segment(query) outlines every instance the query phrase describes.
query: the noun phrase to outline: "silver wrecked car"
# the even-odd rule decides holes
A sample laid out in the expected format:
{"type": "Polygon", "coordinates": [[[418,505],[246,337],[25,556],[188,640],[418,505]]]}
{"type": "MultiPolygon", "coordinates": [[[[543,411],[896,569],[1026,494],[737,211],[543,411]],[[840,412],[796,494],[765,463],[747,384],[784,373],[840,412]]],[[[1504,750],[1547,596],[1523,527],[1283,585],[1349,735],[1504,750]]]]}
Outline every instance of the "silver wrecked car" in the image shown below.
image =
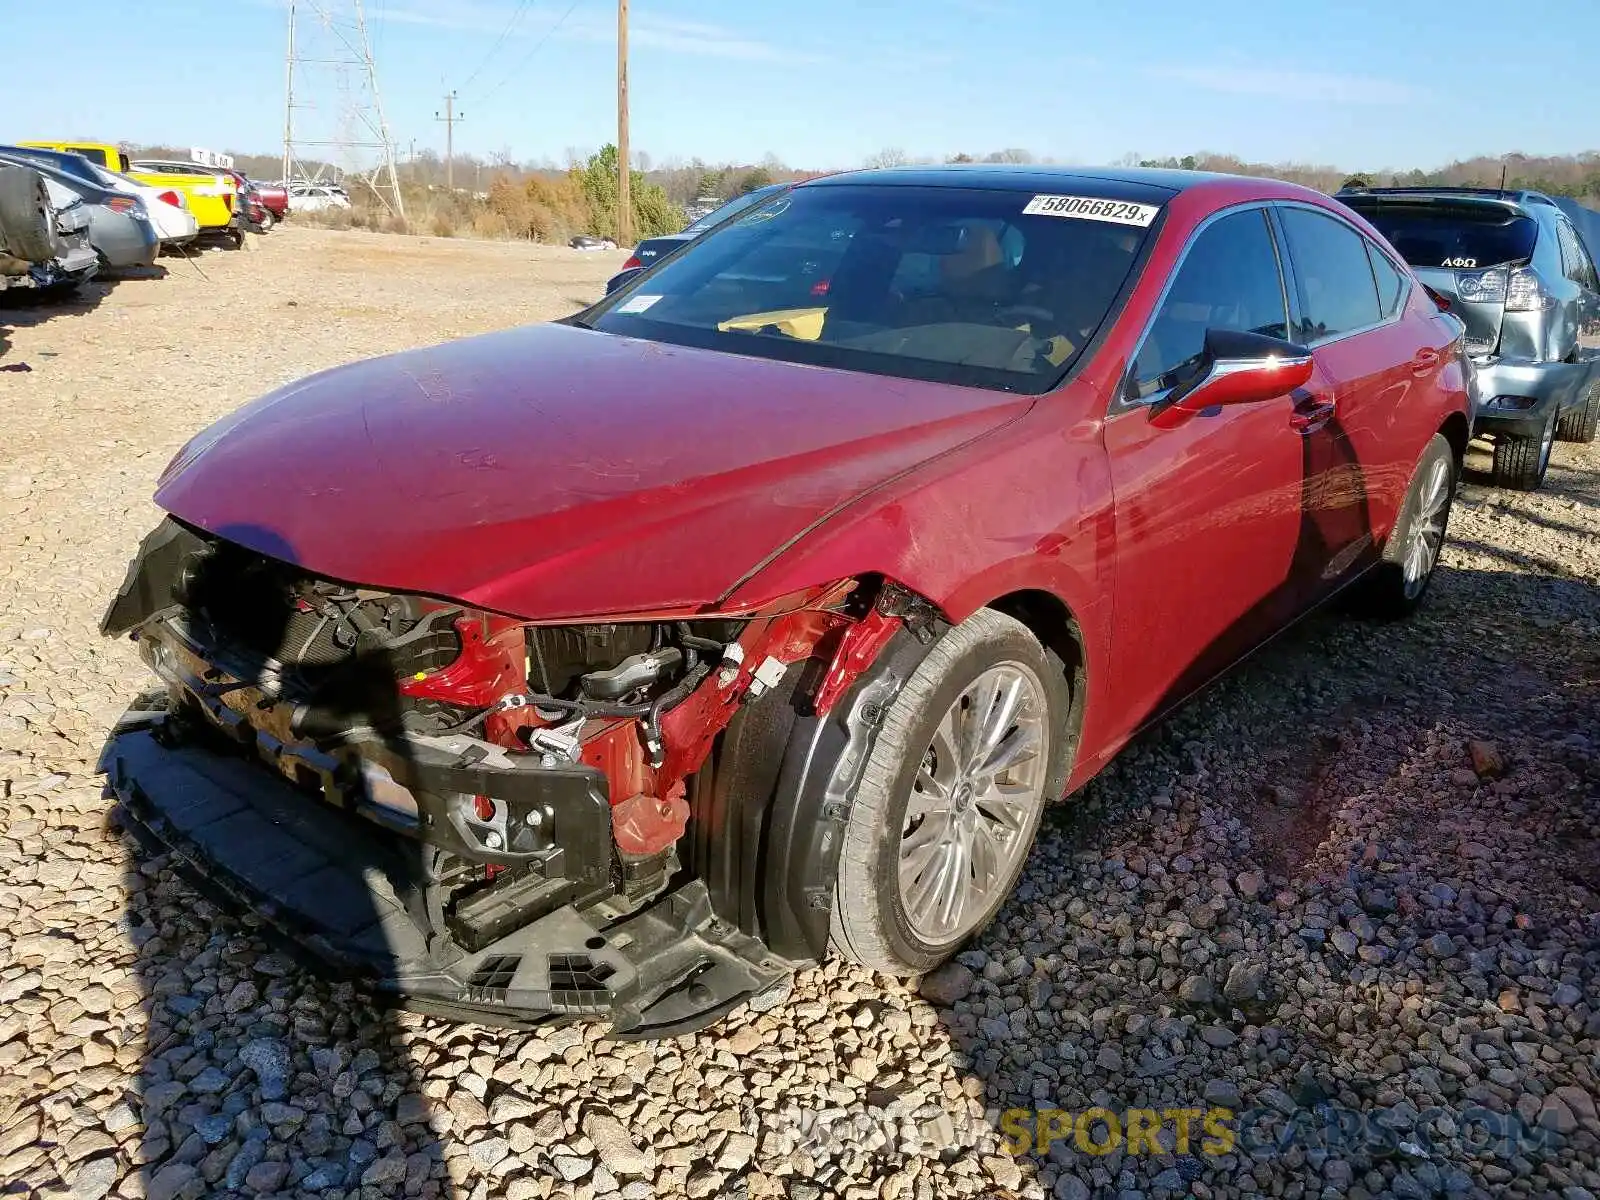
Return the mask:
{"type": "Polygon", "coordinates": [[[1595,367],[1600,354],[1600,283],[1593,260],[1568,216],[1546,195],[1529,191],[1441,187],[1437,188],[1365,188],[1342,191],[1336,197],[1371,222],[1413,268],[1417,276],[1465,323],[1467,350],[1476,367],[1476,432],[1494,438],[1493,481],[1501,486],[1531,491],[1543,482],[1554,440],[1591,441],[1600,422],[1600,380],[1595,367]]]}

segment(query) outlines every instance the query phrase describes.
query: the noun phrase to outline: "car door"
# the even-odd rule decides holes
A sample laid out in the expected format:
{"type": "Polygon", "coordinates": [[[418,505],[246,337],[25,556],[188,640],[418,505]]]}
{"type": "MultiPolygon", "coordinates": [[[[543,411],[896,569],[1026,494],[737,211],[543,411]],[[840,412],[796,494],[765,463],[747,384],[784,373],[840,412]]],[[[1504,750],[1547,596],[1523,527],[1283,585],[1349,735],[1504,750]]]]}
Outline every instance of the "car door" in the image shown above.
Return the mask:
{"type": "Polygon", "coordinates": [[[1289,589],[1299,532],[1303,440],[1293,426],[1295,401],[1288,395],[1255,404],[1219,407],[1173,427],[1154,419],[1174,377],[1198,361],[1207,328],[1253,331],[1283,338],[1288,329],[1287,299],[1275,239],[1264,207],[1252,206],[1217,214],[1195,232],[1133,357],[1123,395],[1108,413],[1104,436],[1113,481],[1117,544],[1112,670],[1126,708],[1117,714],[1129,729],[1146,724],[1281,627],[1293,614],[1294,598],[1289,589]]]}
{"type": "Polygon", "coordinates": [[[1410,475],[1411,439],[1396,436],[1411,388],[1443,367],[1438,351],[1422,352],[1415,329],[1402,323],[1408,280],[1360,230],[1329,212],[1306,205],[1275,206],[1290,269],[1295,340],[1313,350],[1314,373],[1302,401],[1303,415],[1296,426],[1304,442],[1306,485],[1302,518],[1304,543],[1299,564],[1302,603],[1309,605],[1323,599],[1374,562],[1395,519],[1410,475]]]}

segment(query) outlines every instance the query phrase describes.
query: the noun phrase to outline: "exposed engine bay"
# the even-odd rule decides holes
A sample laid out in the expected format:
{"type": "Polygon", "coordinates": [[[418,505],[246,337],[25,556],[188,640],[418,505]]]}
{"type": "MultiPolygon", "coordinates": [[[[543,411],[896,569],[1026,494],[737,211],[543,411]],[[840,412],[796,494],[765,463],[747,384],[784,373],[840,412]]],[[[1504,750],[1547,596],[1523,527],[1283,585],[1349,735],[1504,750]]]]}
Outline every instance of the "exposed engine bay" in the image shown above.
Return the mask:
{"type": "MultiPolygon", "coordinates": [[[[787,716],[771,726],[785,737],[797,705],[820,723],[894,635],[911,628],[926,641],[933,610],[893,584],[848,581],[791,598],[751,615],[540,625],[434,598],[388,593],[332,581],[169,519],[147,539],[103,625],[107,633],[130,632],[168,691],[169,711],[158,732],[164,744],[207,746],[263,762],[307,798],[354,814],[415,846],[394,895],[424,936],[431,971],[493,952],[519,931],[575,911],[600,929],[638,913],[697,875],[729,917],[728,937],[757,933],[749,896],[751,868],[728,866],[727,791],[749,783],[711,768],[716,747],[738,713],[774,690],[783,690],[787,716]],[[705,828],[687,837],[693,813],[705,828]]],[[[497,988],[478,963],[460,998],[494,1000],[516,991],[511,975],[497,988]]],[[[747,953],[776,968],[767,947],[752,940],[747,953]]],[[[554,1007],[583,1012],[598,1001],[580,998],[554,1007]]],[[[551,964],[541,992],[584,991],[557,988],[551,964]]]]}

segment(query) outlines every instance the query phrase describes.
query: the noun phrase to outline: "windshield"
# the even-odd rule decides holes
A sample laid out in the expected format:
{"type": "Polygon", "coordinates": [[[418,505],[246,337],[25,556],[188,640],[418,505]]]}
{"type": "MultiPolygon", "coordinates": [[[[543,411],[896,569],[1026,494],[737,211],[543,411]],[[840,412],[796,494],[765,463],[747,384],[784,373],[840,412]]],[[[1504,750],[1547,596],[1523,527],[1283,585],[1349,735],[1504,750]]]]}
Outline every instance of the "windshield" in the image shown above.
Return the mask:
{"type": "Polygon", "coordinates": [[[1533,218],[1512,212],[1501,206],[1465,203],[1391,204],[1381,203],[1354,203],[1350,204],[1388,239],[1395,249],[1411,266],[1427,268],[1478,269],[1525,261],[1533,255],[1538,229],[1533,218]]]}
{"type": "Polygon", "coordinates": [[[594,328],[650,340],[898,376],[1034,393],[1046,391],[1070,367],[1101,325],[1129,273],[1156,210],[1150,206],[1083,200],[1064,210],[1026,192],[935,187],[830,185],[806,187],[780,194],[700,240],[602,304],[588,320],[594,328]],[[1136,211],[1135,224],[1062,215],[1087,207],[1136,211]]]}
{"type": "Polygon", "coordinates": [[[689,224],[683,231],[684,234],[695,234],[704,232],[724,220],[736,215],[772,195],[776,188],[768,187],[758,189],[735,198],[689,224]]]}

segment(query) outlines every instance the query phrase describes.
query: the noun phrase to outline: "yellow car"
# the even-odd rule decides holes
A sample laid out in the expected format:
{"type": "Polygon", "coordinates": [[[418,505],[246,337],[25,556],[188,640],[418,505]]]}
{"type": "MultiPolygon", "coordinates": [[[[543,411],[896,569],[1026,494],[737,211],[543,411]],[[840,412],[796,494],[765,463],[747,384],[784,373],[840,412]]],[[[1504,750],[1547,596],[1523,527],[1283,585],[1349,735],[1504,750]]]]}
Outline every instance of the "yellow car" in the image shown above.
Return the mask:
{"type": "Polygon", "coordinates": [[[17,145],[80,154],[110,171],[126,175],[140,183],[179,191],[187,198],[189,210],[198,223],[201,236],[226,233],[239,238],[234,215],[238,205],[237,189],[229,176],[208,173],[202,165],[160,162],[134,163],[116,145],[107,143],[60,141],[26,141],[17,145]]]}

